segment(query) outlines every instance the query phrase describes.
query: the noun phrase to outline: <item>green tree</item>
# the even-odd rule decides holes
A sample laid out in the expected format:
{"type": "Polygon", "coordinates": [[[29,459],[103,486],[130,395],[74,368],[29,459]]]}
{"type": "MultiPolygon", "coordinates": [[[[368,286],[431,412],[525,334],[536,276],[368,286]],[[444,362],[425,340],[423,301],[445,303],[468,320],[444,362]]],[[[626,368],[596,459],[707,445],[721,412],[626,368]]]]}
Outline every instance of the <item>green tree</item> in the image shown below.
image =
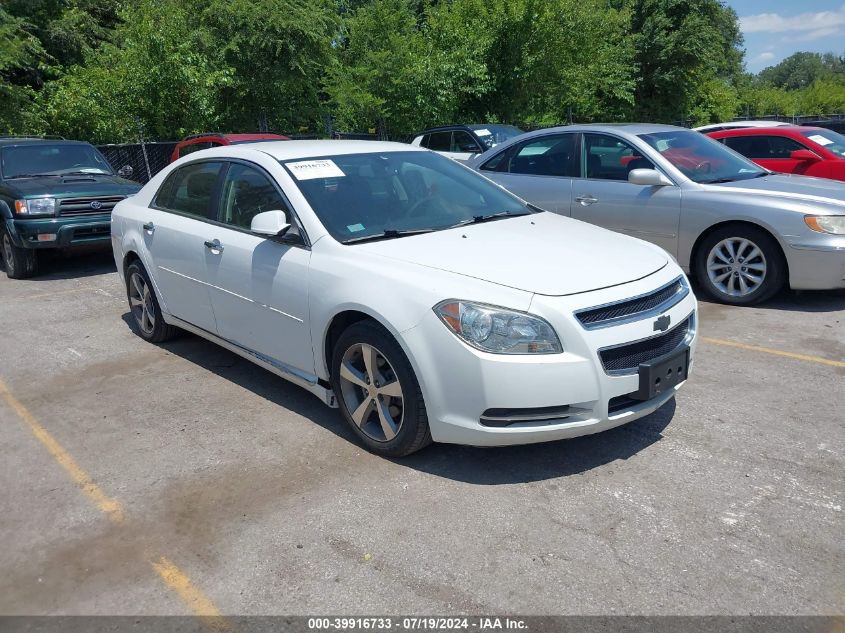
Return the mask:
{"type": "Polygon", "coordinates": [[[33,85],[42,69],[47,66],[50,60],[37,37],[32,34],[32,26],[20,18],[12,16],[0,5],[0,132],[13,133],[23,132],[29,127],[27,114],[35,94],[33,85]]]}
{"type": "Polygon", "coordinates": [[[616,4],[628,7],[632,14],[632,30],[636,38],[636,59],[640,76],[635,95],[636,101],[635,113],[638,119],[669,122],[689,118],[698,123],[719,119],[726,112],[739,106],[738,96],[731,104],[731,93],[725,86],[735,84],[742,72],[742,38],[736,13],[718,0],[620,0],[616,4]],[[710,91],[715,89],[721,94],[716,101],[710,91]]]}
{"type": "Polygon", "coordinates": [[[758,80],[762,83],[789,90],[795,90],[809,87],[815,82],[820,80],[831,81],[838,79],[845,80],[845,67],[842,59],[830,53],[824,55],[811,52],[797,52],[776,65],[767,68],[759,73],[758,80]]]}

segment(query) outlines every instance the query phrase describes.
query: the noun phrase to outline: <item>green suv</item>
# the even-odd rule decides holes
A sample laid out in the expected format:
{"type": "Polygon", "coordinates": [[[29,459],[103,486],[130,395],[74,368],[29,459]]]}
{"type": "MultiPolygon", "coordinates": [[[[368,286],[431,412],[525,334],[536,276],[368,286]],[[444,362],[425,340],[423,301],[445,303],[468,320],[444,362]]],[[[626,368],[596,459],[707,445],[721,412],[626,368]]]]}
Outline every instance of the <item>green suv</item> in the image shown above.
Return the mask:
{"type": "Polygon", "coordinates": [[[119,201],[137,192],[141,186],[116,174],[107,161],[97,149],[85,142],[49,139],[0,137],[0,252],[8,277],[18,279],[34,276],[38,268],[38,251],[44,249],[65,249],[83,245],[110,242],[111,210],[119,201]]]}

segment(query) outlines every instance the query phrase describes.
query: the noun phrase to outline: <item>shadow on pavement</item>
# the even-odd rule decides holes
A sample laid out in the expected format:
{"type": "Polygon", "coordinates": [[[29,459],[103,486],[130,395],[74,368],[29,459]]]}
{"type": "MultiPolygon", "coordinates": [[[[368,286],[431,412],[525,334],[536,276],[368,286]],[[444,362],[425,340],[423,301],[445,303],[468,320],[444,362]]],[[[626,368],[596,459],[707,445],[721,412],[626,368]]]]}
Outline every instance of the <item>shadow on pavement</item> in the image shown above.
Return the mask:
{"type": "MultiPolygon", "coordinates": [[[[555,442],[511,447],[483,448],[441,444],[435,444],[409,457],[391,460],[398,465],[449,479],[477,485],[496,485],[538,481],[581,473],[617,460],[629,458],[661,439],[663,431],[674,417],[676,401],[672,400],[654,413],[639,420],[599,434],[555,442]]],[[[346,441],[355,444],[356,438],[339,412],[329,408],[308,392],[201,338],[187,334],[160,346],[166,350],[244,388],[276,405],[309,419],[346,441]]],[[[123,315],[124,321],[134,330],[134,322],[129,312],[123,315]]]]}

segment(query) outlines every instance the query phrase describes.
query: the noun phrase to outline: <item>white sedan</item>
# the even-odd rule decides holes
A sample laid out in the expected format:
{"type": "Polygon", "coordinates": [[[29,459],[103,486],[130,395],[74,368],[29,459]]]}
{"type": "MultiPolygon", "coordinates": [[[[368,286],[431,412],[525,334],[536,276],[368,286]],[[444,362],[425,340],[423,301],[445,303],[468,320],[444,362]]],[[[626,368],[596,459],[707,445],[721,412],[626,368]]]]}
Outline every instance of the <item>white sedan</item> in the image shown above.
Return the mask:
{"type": "Polygon", "coordinates": [[[402,144],[348,141],[282,141],[200,150],[166,167],[136,195],[116,205],[112,220],[112,247],[138,333],[149,342],[162,342],[184,329],[216,343],[318,395],[328,406],[338,406],[357,436],[371,451],[388,456],[404,456],[434,441],[480,445],[523,444],[596,433],[649,414],[671,399],[688,376],[696,344],[697,304],[681,269],[662,249],[639,240],[536,209],[466,167],[434,153],[402,144]]]}

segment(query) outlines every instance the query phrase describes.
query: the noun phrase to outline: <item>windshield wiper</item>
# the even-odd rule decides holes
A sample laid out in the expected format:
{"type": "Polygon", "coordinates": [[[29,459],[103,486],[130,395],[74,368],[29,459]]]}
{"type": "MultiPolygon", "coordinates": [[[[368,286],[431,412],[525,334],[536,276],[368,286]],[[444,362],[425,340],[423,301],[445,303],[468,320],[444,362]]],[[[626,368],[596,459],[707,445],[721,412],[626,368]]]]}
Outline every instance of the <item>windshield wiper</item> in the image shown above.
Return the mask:
{"type": "Polygon", "coordinates": [[[25,178],[49,177],[60,177],[60,174],[44,173],[40,174],[18,174],[14,176],[9,177],[10,180],[14,179],[25,178]]]}
{"type": "Polygon", "coordinates": [[[88,171],[72,171],[70,172],[66,172],[62,174],[62,176],[75,175],[85,175],[89,176],[104,175],[109,175],[107,172],[103,171],[92,172],[88,171]]]}
{"type": "Polygon", "coordinates": [[[452,226],[456,227],[472,224],[478,224],[508,217],[519,217],[533,214],[534,213],[519,212],[504,211],[483,215],[474,216],[470,219],[464,220],[452,226]]]}
{"type": "Polygon", "coordinates": [[[396,230],[398,229],[385,229],[382,233],[371,235],[352,238],[343,241],[342,243],[346,244],[359,243],[392,239],[408,236],[433,232],[435,229],[425,228],[427,229],[396,230]]]}

